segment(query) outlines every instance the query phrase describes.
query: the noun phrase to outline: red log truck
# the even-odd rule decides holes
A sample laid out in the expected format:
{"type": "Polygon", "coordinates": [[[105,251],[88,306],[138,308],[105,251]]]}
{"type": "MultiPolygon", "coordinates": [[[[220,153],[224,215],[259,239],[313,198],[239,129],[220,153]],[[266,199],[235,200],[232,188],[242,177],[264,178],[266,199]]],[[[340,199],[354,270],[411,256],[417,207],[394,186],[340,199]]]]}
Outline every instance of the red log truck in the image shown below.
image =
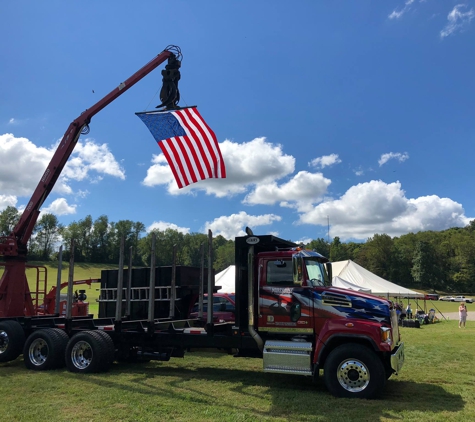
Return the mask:
{"type": "MultiPolygon", "coordinates": [[[[404,345],[400,340],[395,308],[390,301],[372,295],[331,287],[331,265],[326,258],[314,251],[301,249],[294,243],[269,235],[254,235],[249,228],[246,236],[235,238],[235,287],[236,313],[234,322],[214,323],[212,306],[208,308],[206,325],[196,318],[183,317],[195,301],[197,292],[208,294],[208,302],[213,303],[214,280],[213,273],[209,271],[207,287],[202,281],[177,283],[175,267],[168,278],[157,281],[153,241],[148,286],[143,285],[143,272],[135,271],[142,280],[135,280],[133,268],[127,269],[128,281],[124,283],[123,250],[122,246],[117,278],[112,283],[104,271],[101,278],[100,317],[72,315],[73,298],[71,280],[66,315],[40,313],[41,306],[33,303],[25,274],[27,245],[41,206],[58,178],[79,137],[94,115],[136,82],[168,58],[175,70],[178,48],[167,49],[107,96],[71,123],[19,222],[10,236],[0,240],[0,255],[4,257],[5,270],[0,283],[0,362],[9,362],[22,354],[26,367],[33,370],[44,370],[66,366],[71,372],[86,373],[108,371],[115,360],[134,360],[139,359],[167,361],[172,357],[183,357],[187,350],[203,348],[234,349],[237,357],[254,357],[263,358],[263,371],[308,376],[317,379],[322,368],[327,389],[337,397],[374,398],[381,394],[387,379],[400,371],[404,360],[404,345]],[[138,313],[129,312],[138,302],[146,305],[138,313]],[[103,303],[115,301],[113,311],[103,303]]],[[[168,90],[176,99],[178,90],[167,81],[168,90]]],[[[164,104],[176,106],[172,101],[162,98],[164,104]]]]}

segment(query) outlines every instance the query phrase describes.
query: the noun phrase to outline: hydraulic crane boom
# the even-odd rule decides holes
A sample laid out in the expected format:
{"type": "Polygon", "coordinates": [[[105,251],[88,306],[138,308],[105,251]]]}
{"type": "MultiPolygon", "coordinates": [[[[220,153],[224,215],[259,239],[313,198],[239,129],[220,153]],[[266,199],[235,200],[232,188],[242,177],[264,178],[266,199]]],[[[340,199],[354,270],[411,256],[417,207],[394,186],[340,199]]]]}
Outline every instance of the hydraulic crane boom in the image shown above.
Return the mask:
{"type": "MultiPolygon", "coordinates": [[[[26,266],[27,245],[39,215],[41,207],[52,190],[73,150],[81,134],[89,134],[89,124],[92,118],[96,114],[168,59],[172,64],[181,59],[181,52],[178,46],[168,46],[167,48],[90,108],[86,110],[70,124],[34,192],[19,221],[10,235],[0,238],[0,256],[5,256],[5,270],[0,282],[0,317],[30,315],[34,312],[25,272],[26,266]]],[[[167,106],[174,107],[173,99],[167,102],[167,106]]],[[[166,76],[163,71],[164,81],[166,76]]]]}

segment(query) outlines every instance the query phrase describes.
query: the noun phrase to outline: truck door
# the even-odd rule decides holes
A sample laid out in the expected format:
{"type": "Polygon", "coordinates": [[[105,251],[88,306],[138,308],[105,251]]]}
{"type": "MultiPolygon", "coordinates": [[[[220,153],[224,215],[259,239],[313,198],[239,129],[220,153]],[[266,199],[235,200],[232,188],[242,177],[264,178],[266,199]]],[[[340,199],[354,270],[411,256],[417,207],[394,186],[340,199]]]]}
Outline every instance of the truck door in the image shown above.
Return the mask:
{"type": "Polygon", "coordinates": [[[294,277],[294,273],[299,270],[293,268],[293,263],[291,257],[280,259],[259,258],[259,295],[258,326],[261,331],[267,331],[296,334],[313,332],[313,303],[305,304],[295,298],[294,294],[297,293],[299,297],[306,296],[302,291],[309,288],[299,283],[298,277],[294,277]]]}

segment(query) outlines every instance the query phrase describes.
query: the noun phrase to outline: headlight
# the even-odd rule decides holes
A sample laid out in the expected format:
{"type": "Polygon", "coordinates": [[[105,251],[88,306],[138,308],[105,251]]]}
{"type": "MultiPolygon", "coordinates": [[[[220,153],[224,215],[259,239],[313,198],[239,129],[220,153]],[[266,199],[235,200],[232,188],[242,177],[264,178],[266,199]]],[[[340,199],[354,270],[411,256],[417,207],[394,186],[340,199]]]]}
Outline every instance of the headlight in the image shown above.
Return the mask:
{"type": "Polygon", "coordinates": [[[391,344],[392,342],[391,333],[391,329],[387,327],[381,327],[380,329],[381,337],[381,341],[384,343],[391,344]]]}

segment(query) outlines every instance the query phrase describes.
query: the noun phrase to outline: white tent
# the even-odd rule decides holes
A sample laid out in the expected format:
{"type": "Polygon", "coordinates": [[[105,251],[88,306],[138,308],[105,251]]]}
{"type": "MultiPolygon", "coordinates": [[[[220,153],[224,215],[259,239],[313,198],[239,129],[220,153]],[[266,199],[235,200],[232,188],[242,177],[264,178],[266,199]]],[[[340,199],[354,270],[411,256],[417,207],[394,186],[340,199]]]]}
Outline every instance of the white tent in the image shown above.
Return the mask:
{"type": "Polygon", "coordinates": [[[414,298],[423,297],[423,294],[421,294],[393,283],[382,278],[367,270],[349,259],[346,261],[332,262],[332,285],[337,277],[355,285],[371,290],[372,294],[379,295],[400,297],[407,297],[414,298]]]}
{"type": "Polygon", "coordinates": [[[361,286],[352,283],[345,280],[340,277],[337,276],[332,278],[332,285],[335,287],[343,288],[357,291],[361,291],[367,293],[372,293],[371,289],[361,286]]]}
{"type": "Polygon", "coordinates": [[[227,268],[219,273],[215,275],[215,286],[221,286],[217,293],[235,293],[235,267],[236,266],[232,265],[227,268]]]}

